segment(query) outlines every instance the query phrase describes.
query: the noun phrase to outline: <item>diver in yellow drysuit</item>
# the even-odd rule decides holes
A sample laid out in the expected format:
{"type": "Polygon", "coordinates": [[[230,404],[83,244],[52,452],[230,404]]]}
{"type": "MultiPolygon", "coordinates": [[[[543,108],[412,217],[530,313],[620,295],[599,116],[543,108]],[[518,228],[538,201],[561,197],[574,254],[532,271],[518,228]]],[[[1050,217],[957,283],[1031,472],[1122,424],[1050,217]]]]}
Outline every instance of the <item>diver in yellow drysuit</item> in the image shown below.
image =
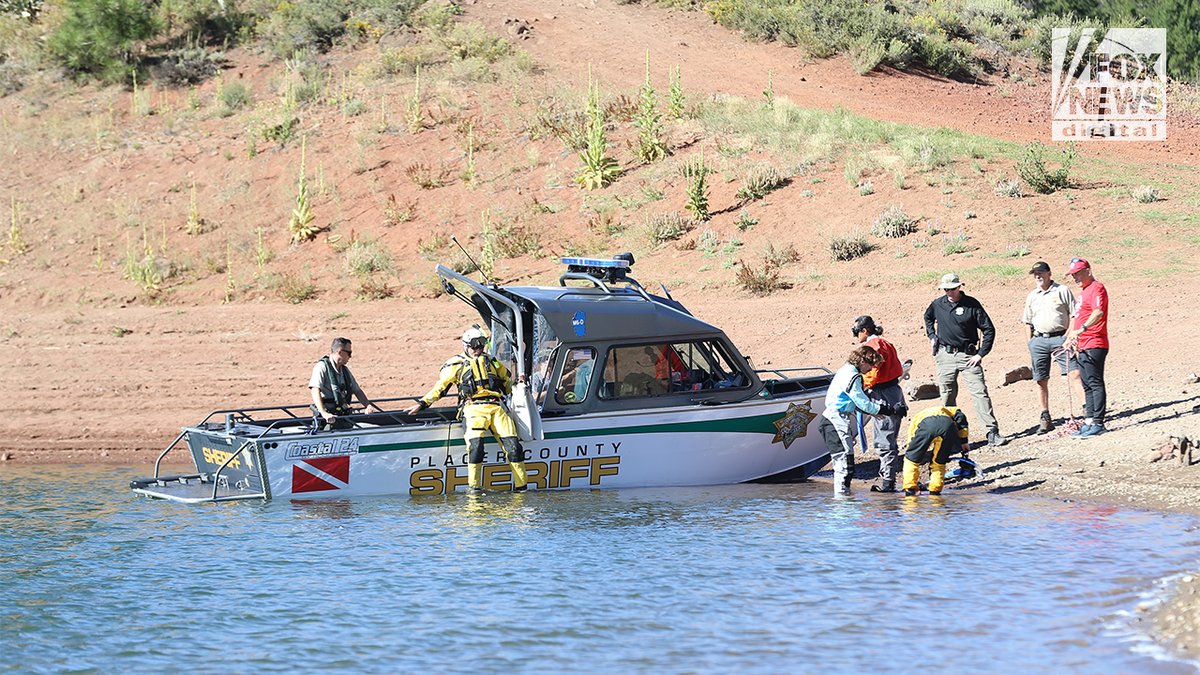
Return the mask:
{"type": "Polygon", "coordinates": [[[485,458],[483,435],[490,429],[503,448],[512,472],[513,491],[519,492],[527,490],[527,476],[523,459],[523,452],[513,420],[501,403],[503,397],[511,392],[512,382],[506,367],[485,351],[488,337],[481,331],[473,327],[463,334],[464,352],[448,360],[442,367],[439,381],[432,389],[406,412],[410,415],[428,407],[442,397],[452,385],[457,385],[460,397],[464,399],[463,417],[466,429],[463,437],[468,449],[468,493],[482,493],[482,477],[485,458]]]}
{"type": "Polygon", "coordinates": [[[931,495],[940,495],[944,482],[946,465],[953,454],[960,453],[966,459],[969,451],[967,417],[956,407],[933,407],[920,412],[912,419],[908,432],[909,439],[904,461],[903,476],[903,487],[907,496],[917,495],[920,465],[930,462],[930,479],[928,490],[931,495]]]}

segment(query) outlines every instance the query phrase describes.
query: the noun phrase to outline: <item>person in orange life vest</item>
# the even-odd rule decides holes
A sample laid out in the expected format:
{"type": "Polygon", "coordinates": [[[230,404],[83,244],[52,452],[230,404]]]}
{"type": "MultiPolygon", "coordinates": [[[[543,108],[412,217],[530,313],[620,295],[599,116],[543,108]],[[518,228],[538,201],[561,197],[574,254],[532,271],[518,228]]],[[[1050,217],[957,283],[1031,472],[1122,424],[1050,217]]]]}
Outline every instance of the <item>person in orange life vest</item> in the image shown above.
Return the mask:
{"type": "Polygon", "coordinates": [[[689,373],[687,367],[671,345],[665,344],[657,353],[655,360],[656,377],[666,391],[678,391],[686,388],[689,373]]]}
{"type": "Polygon", "coordinates": [[[860,344],[870,347],[880,354],[883,360],[871,370],[863,374],[863,386],[870,399],[878,403],[888,403],[893,409],[895,414],[874,416],[872,420],[873,444],[880,458],[880,485],[871,487],[872,491],[891,493],[895,491],[896,476],[901,471],[902,459],[899,450],[898,437],[907,408],[903,391],[899,383],[904,371],[894,346],[882,338],[883,329],[875,323],[872,317],[864,315],[856,318],[852,328],[852,333],[860,344]]]}

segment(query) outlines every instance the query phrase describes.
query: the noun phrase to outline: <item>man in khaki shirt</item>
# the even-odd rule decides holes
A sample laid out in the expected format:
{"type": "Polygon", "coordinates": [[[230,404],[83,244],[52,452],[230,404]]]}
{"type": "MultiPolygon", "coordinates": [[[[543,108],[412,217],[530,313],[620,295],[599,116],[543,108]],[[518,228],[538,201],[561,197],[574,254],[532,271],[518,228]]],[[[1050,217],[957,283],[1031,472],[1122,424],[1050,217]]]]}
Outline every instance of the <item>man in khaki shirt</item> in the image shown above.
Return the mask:
{"type": "MultiPolygon", "coordinates": [[[[1063,348],[1064,336],[1069,326],[1075,307],[1075,297],[1069,288],[1053,281],[1050,268],[1046,262],[1038,261],[1030,271],[1036,283],[1035,289],[1028,294],[1023,316],[1032,365],[1033,379],[1038,384],[1041,409],[1038,433],[1044,435],[1055,428],[1049,410],[1049,395],[1048,384],[1052,360],[1058,362],[1062,374],[1068,375],[1067,353],[1063,348]]],[[[1079,371],[1075,369],[1069,371],[1069,379],[1078,400],[1082,403],[1083,394],[1079,371]]]]}

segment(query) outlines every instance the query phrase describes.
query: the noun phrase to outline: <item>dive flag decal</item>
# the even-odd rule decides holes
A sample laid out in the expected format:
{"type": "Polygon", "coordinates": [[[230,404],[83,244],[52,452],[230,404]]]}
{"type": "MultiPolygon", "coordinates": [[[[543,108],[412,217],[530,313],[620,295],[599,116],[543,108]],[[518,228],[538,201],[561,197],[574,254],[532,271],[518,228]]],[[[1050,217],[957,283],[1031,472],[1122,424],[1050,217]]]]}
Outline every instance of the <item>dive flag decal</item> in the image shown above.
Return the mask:
{"type": "Polygon", "coordinates": [[[348,487],[350,456],[341,457],[313,458],[299,461],[293,465],[292,478],[292,492],[297,493],[336,490],[348,487]]]}

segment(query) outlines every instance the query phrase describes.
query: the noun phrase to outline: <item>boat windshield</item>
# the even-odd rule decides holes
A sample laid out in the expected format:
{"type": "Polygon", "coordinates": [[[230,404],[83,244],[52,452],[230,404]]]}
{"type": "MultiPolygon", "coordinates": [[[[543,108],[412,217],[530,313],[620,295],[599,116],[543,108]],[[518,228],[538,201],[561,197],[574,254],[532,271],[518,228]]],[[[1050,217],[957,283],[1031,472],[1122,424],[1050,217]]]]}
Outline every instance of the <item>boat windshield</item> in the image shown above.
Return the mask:
{"type": "Polygon", "coordinates": [[[540,312],[536,312],[534,316],[533,327],[534,342],[532,374],[530,378],[530,388],[539,406],[544,402],[549,379],[549,370],[552,366],[561,342],[553,330],[540,312]]]}
{"type": "Polygon", "coordinates": [[[601,387],[601,398],[613,399],[660,395],[669,393],[729,388],[743,386],[749,381],[746,375],[738,370],[722,345],[716,341],[697,341],[614,347],[608,351],[604,368],[604,381],[601,387]]]}

